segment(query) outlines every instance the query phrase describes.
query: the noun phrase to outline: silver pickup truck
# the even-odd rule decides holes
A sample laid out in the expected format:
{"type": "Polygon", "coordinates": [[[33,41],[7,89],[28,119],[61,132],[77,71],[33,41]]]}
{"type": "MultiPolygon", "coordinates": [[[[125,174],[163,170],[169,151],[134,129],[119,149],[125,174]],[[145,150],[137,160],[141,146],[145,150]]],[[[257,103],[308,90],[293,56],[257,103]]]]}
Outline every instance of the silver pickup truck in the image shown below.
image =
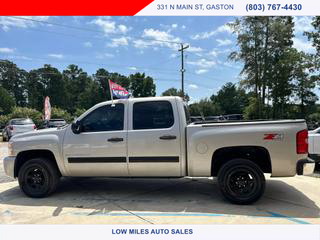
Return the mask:
{"type": "Polygon", "coordinates": [[[54,192],[61,176],[74,176],[143,177],[204,177],[217,176],[219,186],[223,196],[231,202],[239,204],[248,204],[256,201],[262,196],[265,188],[265,180],[264,173],[271,173],[271,177],[291,177],[297,175],[313,174],[314,162],[308,158],[308,135],[305,120],[257,121],[217,122],[203,123],[190,123],[188,109],[180,97],[152,97],[150,98],[136,98],[103,102],[96,105],[80,116],[73,124],[53,129],[42,130],[16,135],[9,142],[9,156],[4,159],[4,166],[6,174],[19,180],[20,187],[25,194],[31,197],[44,197],[54,192]]]}

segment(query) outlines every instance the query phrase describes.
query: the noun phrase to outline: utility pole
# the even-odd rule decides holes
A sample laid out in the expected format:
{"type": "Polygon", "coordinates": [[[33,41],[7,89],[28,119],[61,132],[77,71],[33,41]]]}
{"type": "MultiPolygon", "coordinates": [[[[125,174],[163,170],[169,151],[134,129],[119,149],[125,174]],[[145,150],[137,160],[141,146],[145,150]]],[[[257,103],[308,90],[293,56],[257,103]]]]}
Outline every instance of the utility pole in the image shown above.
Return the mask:
{"type": "Polygon", "coordinates": [[[181,79],[182,83],[181,81],[182,86],[181,84],[182,98],[184,99],[185,94],[184,93],[184,71],[185,73],[184,64],[184,50],[190,47],[189,46],[189,45],[184,46],[182,42],[181,44],[181,48],[177,51],[180,51],[181,53],[181,79]]]}

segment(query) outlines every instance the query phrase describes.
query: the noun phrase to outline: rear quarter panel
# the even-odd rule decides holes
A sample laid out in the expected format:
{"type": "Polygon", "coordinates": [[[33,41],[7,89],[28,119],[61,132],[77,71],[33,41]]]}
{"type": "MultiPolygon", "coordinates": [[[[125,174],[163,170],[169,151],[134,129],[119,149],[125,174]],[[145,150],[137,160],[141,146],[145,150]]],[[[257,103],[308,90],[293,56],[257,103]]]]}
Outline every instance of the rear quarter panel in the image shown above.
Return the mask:
{"type": "Polygon", "coordinates": [[[306,128],[305,120],[291,120],[289,121],[247,122],[225,123],[217,123],[201,125],[192,125],[187,126],[187,130],[188,172],[190,176],[211,176],[211,167],[212,157],[215,151],[223,147],[244,146],[257,146],[264,147],[269,153],[271,159],[272,171],[272,176],[294,176],[296,173],[296,162],[301,159],[306,157],[308,154],[296,154],[296,133],[306,128]],[[265,140],[265,134],[271,134],[274,133],[281,134],[282,138],[278,140],[265,140]]]}

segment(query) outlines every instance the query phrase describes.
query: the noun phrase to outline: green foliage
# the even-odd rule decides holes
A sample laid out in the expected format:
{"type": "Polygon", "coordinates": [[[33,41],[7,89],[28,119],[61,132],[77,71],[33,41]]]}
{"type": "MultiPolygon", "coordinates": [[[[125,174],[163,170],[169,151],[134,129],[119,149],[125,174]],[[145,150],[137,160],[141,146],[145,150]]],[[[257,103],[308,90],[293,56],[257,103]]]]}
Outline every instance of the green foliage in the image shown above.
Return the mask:
{"type": "Polygon", "coordinates": [[[320,123],[320,112],[317,112],[313,113],[308,116],[308,120],[313,122],[317,122],[320,123]]]}
{"type": "MultiPolygon", "coordinates": [[[[182,97],[182,90],[178,90],[175,88],[170,88],[168,89],[161,94],[161,96],[177,96],[182,97]]],[[[189,102],[190,98],[189,95],[185,93],[184,99],[185,97],[186,102],[189,102]]]]}
{"type": "Polygon", "coordinates": [[[155,96],[156,94],[156,90],[155,92],[156,87],[153,81],[153,78],[150,77],[145,75],[145,73],[134,73],[136,74],[132,74],[129,76],[130,86],[129,90],[131,90],[133,96],[136,97],[142,97],[155,96]]]}
{"type": "MultiPolygon", "coordinates": [[[[315,16],[313,19],[312,26],[314,27],[314,31],[306,32],[305,35],[307,35],[309,40],[311,40],[313,44],[317,51],[317,57],[320,57],[320,16],[315,16]]],[[[317,64],[319,68],[320,67],[319,64],[320,63],[318,60],[317,64]]]]}
{"type": "Polygon", "coordinates": [[[9,115],[0,115],[0,127],[4,127],[8,122],[10,120],[9,115]]]}
{"type": "Polygon", "coordinates": [[[87,109],[80,108],[76,109],[76,110],[74,114],[74,117],[78,117],[83,114],[86,110],[87,109]]]}
{"type": "Polygon", "coordinates": [[[26,104],[26,99],[25,88],[24,88],[26,81],[27,76],[27,72],[24,70],[18,68],[13,62],[6,60],[2,61],[0,61],[0,86],[1,86],[7,90],[14,97],[17,106],[25,106],[26,104]]]}
{"type": "Polygon", "coordinates": [[[16,107],[12,110],[14,111],[8,115],[7,115],[9,119],[16,118],[31,118],[37,126],[40,126],[42,123],[43,122],[42,117],[42,113],[34,109],[29,108],[25,107],[16,107]]]}
{"type": "Polygon", "coordinates": [[[52,107],[51,116],[52,119],[59,118],[63,118],[61,119],[67,120],[65,121],[69,123],[73,120],[72,117],[67,111],[60,108],[54,107],[52,107]]]}
{"type": "MultiPolygon", "coordinates": [[[[260,104],[256,97],[250,97],[248,106],[245,107],[244,112],[244,116],[243,114],[244,119],[248,120],[253,119],[261,119],[266,117],[264,116],[261,117],[261,113],[260,115],[258,111],[259,107],[259,103],[260,104]]],[[[265,113],[265,111],[261,111],[264,113],[265,113]]],[[[261,106],[260,107],[261,109],[261,106]]]]}
{"type": "Polygon", "coordinates": [[[10,113],[15,105],[15,100],[10,94],[7,90],[2,87],[0,87],[0,112],[4,112],[2,113],[6,114],[10,113]]]}
{"type": "Polygon", "coordinates": [[[204,117],[209,116],[213,116],[220,115],[223,113],[219,105],[218,105],[214,103],[210,100],[207,98],[205,98],[196,103],[190,104],[189,107],[190,115],[193,116],[202,116],[204,117]]]}
{"type": "MultiPolygon", "coordinates": [[[[249,104],[245,109],[245,118],[284,118],[296,116],[304,118],[314,110],[314,105],[318,98],[313,92],[316,80],[320,78],[315,76],[313,57],[297,51],[293,46],[294,28],[294,22],[292,17],[277,17],[252,16],[240,18],[230,25],[237,35],[237,41],[239,50],[230,54],[229,58],[235,61],[240,61],[245,63],[241,72],[243,79],[240,83],[247,89],[253,92],[249,104]],[[299,108],[294,107],[299,104],[299,108]]],[[[316,17],[313,24],[316,29],[316,33],[311,33],[307,36],[313,40],[316,47],[320,42],[320,19],[316,17]]]]}
{"type": "Polygon", "coordinates": [[[228,82],[218,91],[217,95],[213,95],[209,98],[213,101],[212,102],[220,106],[221,110],[222,110],[223,114],[240,114],[244,111],[244,107],[248,105],[248,97],[245,91],[245,90],[236,87],[236,85],[230,82],[228,82]]]}

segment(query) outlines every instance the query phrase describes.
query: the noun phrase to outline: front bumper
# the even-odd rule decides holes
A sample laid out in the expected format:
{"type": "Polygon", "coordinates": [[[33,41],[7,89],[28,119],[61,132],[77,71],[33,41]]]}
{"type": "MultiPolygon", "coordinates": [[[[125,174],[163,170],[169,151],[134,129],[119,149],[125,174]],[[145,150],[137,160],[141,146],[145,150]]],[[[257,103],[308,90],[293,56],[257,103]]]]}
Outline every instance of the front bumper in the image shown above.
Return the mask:
{"type": "Polygon", "coordinates": [[[14,170],[15,158],[17,157],[13,156],[14,157],[9,156],[7,157],[5,157],[3,161],[4,169],[4,170],[6,174],[7,175],[13,178],[14,178],[14,170]]]}
{"type": "Polygon", "coordinates": [[[309,175],[313,174],[315,167],[315,163],[312,159],[308,158],[307,159],[303,159],[298,161],[297,164],[297,174],[300,175],[309,175]]]}

